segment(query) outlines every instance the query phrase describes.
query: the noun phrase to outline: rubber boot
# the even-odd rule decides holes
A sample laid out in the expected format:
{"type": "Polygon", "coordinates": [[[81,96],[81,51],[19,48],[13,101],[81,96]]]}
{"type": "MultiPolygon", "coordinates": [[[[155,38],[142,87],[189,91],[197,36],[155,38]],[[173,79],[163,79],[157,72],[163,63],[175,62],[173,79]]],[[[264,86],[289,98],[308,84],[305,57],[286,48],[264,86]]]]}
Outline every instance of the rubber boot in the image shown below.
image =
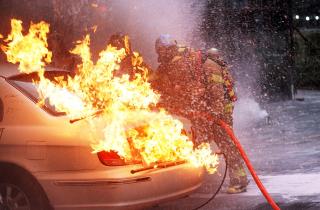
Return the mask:
{"type": "Polygon", "coordinates": [[[246,173],[243,167],[239,167],[238,169],[234,170],[230,169],[230,184],[227,189],[227,193],[230,194],[235,194],[239,193],[246,192],[249,181],[248,181],[246,173]]]}

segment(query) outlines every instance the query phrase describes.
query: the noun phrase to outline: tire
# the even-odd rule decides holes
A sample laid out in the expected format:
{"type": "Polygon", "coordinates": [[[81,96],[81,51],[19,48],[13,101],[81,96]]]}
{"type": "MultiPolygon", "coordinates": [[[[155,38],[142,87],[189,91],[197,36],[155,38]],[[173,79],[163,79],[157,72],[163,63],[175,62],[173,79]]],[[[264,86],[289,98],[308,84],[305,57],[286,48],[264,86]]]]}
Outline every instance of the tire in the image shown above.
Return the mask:
{"type": "Polygon", "coordinates": [[[15,167],[8,167],[4,168],[0,168],[0,210],[47,210],[51,209],[47,198],[38,182],[29,174],[23,170],[15,167]]]}

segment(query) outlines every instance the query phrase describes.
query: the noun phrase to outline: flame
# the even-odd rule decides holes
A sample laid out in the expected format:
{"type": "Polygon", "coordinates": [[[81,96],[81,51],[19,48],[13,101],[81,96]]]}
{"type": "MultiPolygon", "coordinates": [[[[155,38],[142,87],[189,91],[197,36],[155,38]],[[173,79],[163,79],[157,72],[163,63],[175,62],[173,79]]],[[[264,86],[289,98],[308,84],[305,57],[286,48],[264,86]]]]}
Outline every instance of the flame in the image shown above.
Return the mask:
{"type": "Polygon", "coordinates": [[[95,25],[91,27],[92,31],[95,33],[97,30],[98,26],[96,25],[95,25]]]}
{"type": "Polygon", "coordinates": [[[129,38],[125,37],[125,48],[118,50],[110,45],[100,52],[98,60],[93,63],[90,48],[90,35],[85,36],[83,40],[76,42],[76,46],[70,52],[81,57],[81,62],[77,67],[77,74],[73,77],[68,77],[67,81],[56,77],[54,81],[46,79],[43,74],[45,65],[51,61],[52,54],[47,48],[47,35],[49,31],[49,25],[44,22],[31,24],[28,34],[22,35],[22,22],[14,19],[11,22],[12,30],[5,41],[7,45],[1,47],[7,55],[8,61],[19,64],[20,72],[29,73],[36,70],[39,74],[40,80],[35,82],[42,100],[48,99],[49,103],[55,106],[58,111],[65,112],[70,119],[80,119],[85,118],[89,124],[94,137],[91,145],[94,153],[101,151],[115,151],[127,161],[140,159],[144,164],[149,165],[170,161],[186,160],[196,167],[205,166],[210,173],[215,173],[218,162],[217,156],[211,152],[210,144],[202,144],[195,149],[193,143],[183,131],[183,123],[163,110],[157,111],[152,110],[159,101],[160,95],[153,90],[148,80],[148,69],[143,66],[143,58],[135,51],[131,56],[132,65],[136,73],[132,79],[127,73],[116,77],[115,72],[119,70],[121,61],[130,53],[129,38]]]}
{"type": "Polygon", "coordinates": [[[4,41],[9,42],[7,46],[1,45],[1,49],[6,53],[8,61],[14,63],[20,63],[19,67],[22,72],[29,73],[35,71],[40,71],[44,69],[45,63],[50,63],[51,61],[52,53],[46,48],[48,47],[47,40],[47,34],[49,31],[49,24],[42,21],[36,24],[31,24],[28,34],[24,36],[22,33],[22,21],[14,19],[11,19],[11,25],[12,31],[4,41]]]}

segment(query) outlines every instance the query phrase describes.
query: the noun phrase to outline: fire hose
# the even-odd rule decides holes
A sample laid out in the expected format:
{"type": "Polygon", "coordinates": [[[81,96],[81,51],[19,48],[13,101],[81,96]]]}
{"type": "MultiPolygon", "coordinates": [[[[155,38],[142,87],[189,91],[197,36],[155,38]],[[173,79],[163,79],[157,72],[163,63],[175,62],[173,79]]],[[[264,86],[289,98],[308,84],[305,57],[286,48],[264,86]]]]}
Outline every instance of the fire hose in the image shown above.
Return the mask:
{"type": "Polygon", "coordinates": [[[249,159],[240,142],[236,137],[233,131],[229,126],[229,125],[220,119],[217,122],[219,126],[221,126],[226,132],[230,138],[236,146],[240,153],[255,182],[258,187],[270,205],[274,210],[280,210],[280,208],[275,202],[266,189],[263,185],[255,171],[255,170],[249,159]]]}
{"type": "MultiPolygon", "coordinates": [[[[240,142],[236,137],[232,129],[229,125],[222,120],[217,118],[215,118],[211,115],[205,114],[206,115],[200,114],[204,117],[209,120],[213,121],[218,125],[224,129],[227,134],[233,142],[237,148],[245,163],[255,182],[259,189],[266,199],[267,201],[274,210],[280,210],[280,208],[275,202],[266,189],[263,185],[255,171],[255,170],[249,159],[240,142]]],[[[204,204],[203,204],[195,209],[198,209],[202,207],[211,201],[216,195],[221,188],[223,181],[221,185],[215,194],[204,204]]],[[[225,158],[227,161],[226,157],[225,158]]]]}

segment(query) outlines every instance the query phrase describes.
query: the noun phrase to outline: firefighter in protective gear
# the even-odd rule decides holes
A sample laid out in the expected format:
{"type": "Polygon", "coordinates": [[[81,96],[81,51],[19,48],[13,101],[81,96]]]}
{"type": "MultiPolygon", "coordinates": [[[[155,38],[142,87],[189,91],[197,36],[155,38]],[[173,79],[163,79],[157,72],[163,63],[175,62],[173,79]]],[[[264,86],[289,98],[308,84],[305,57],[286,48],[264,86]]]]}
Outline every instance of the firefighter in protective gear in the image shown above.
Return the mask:
{"type": "Polygon", "coordinates": [[[232,79],[228,72],[228,68],[213,49],[203,53],[192,49],[178,46],[176,41],[173,40],[167,35],[160,37],[156,42],[156,50],[159,56],[160,65],[156,73],[155,81],[153,82],[154,88],[162,94],[161,105],[168,109],[171,113],[183,116],[191,120],[196,134],[195,144],[199,144],[204,141],[210,141],[214,140],[222,152],[227,156],[230,172],[230,185],[227,190],[228,193],[239,193],[246,190],[247,183],[247,177],[237,148],[220,127],[206,118],[193,113],[209,113],[222,119],[232,126],[232,121],[233,103],[236,99],[234,92],[232,79]]]}
{"type": "MultiPolygon", "coordinates": [[[[203,60],[204,64],[203,65],[204,71],[210,73],[207,76],[207,82],[213,85],[221,88],[222,86],[224,95],[221,98],[223,106],[222,114],[220,115],[221,119],[225,122],[231,127],[233,127],[233,115],[234,103],[237,99],[234,89],[234,83],[229,71],[228,67],[224,61],[220,57],[218,52],[214,47],[205,53],[203,60]]],[[[226,155],[228,160],[229,170],[230,184],[227,190],[227,192],[231,194],[244,192],[248,183],[246,172],[244,168],[242,160],[238,151],[236,147],[226,134],[221,128],[214,124],[214,133],[216,137],[216,142],[221,151],[226,155]]]]}
{"type": "Polygon", "coordinates": [[[198,81],[194,79],[193,70],[193,63],[189,58],[183,54],[186,53],[186,48],[179,48],[176,41],[172,39],[169,35],[161,35],[157,40],[155,44],[155,48],[158,55],[158,60],[160,64],[157,70],[153,76],[152,84],[154,89],[161,93],[161,99],[158,105],[161,107],[165,107],[171,114],[174,114],[188,118],[192,112],[192,106],[200,95],[204,92],[204,89],[200,86],[198,81]]]}

